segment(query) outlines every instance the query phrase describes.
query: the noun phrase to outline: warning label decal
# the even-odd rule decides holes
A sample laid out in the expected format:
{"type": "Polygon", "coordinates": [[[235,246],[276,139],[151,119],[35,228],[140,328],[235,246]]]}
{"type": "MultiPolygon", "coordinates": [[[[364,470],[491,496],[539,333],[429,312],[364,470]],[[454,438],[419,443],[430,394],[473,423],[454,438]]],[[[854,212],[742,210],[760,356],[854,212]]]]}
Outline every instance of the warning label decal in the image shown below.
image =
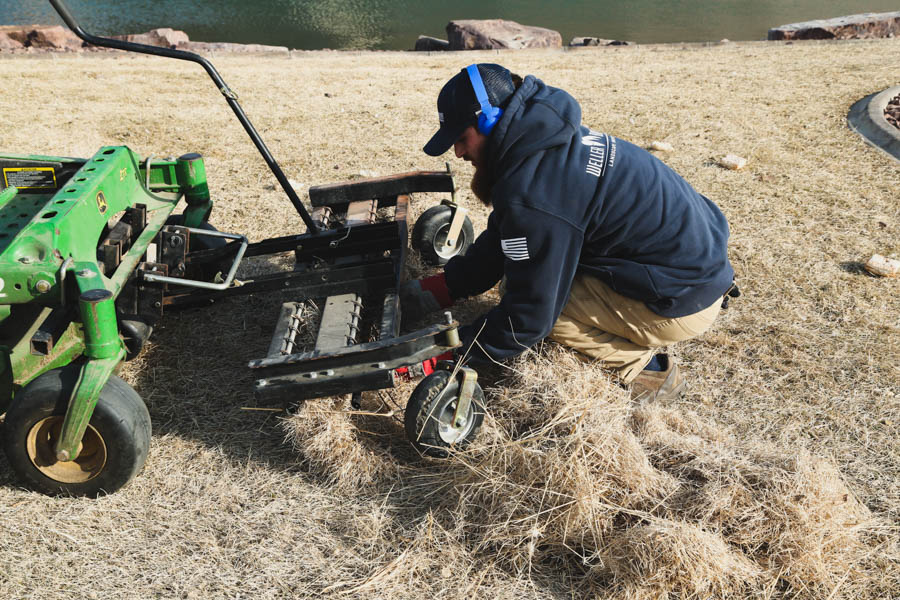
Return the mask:
{"type": "Polygon", "coordinates": [[[3,168],[3,177],[4,187],[8,187],[12,186],[21,189],[57,189],[57,185],[55,175],[54,167],[22,167],[20,168],[3,168]]]}

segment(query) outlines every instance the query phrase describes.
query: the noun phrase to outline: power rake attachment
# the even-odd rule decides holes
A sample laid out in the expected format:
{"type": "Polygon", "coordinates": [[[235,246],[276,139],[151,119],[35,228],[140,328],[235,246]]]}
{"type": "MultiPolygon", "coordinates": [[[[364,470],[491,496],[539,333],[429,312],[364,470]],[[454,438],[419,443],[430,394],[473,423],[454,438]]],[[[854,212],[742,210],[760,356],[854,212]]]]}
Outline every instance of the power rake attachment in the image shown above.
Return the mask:
{"type": "MultiPolygon", "coordinates": [[[[93,496],[116,491],[139,473],[148,455],[151,430],[150,415],[136,391],[114,374],[121,363],[139,354],[155,326],[167,311],[208,305],[230,296],[291,294],[292,301],[283,303],[267,355],[248,361],[256,376],[255,393],[262,398],[285,402],[350,393],[356,407],[363,391],[394,387],[398,382],[397,369],[418,365],[460,346],[456,323],[448,312],[440,323],[401,335],[398,289],[403,276],[408,240],[407,214],[411,193],[423,192],[450,193],[451,199],[425,213],[413,231],[413,242],[425,260],[437,265],[466,249],[473,239],[471,223],[453,198],[454,182],[450,172],[417,172],[313,187],[308,191],[312,212],[307,210],[237,102],[237,98],[206,59],[191,53],[92,36],[83,31],[61,0],[49,0],[70,28],[87,43],[200,63],[215,82],[306,225],[306,233],[250,243],[244,235],[216,231],[209,223],[212,207],[203,158],[193,152],[174,159],[143,158],[125,146],[103,147],[90,159],[29,155],[0,155],[3,188],[0,192],[0,414],[5,413],[1,438],[10,466],[28,486],[45,493],[93,496]],[[292,265],[237,281],[240,265],[246,258],[293,254],[292,265]],[[308,326],[303,308],[314,298],[322,308],[312,347],[298,335],[308,326]]],[[[449,447],[469,442],[482,422],[482,395],[475,372],[465,367],[451,371],[439,369],[420,383],[409,402],[405,421],[408,438],[424,454],[443,455],[449,447]]]]}

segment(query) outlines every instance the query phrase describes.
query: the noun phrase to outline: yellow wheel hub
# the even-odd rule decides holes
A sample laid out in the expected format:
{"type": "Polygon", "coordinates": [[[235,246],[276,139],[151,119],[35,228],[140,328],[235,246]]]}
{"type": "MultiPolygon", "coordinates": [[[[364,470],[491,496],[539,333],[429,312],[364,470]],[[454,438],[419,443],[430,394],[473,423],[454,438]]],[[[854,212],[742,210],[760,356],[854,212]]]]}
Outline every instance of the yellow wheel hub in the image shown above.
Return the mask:
{"type": "Polygon", "coordinates": [[[46,476],[60,483],[74,484],[87,482],[100,474],[106,464],[107,451],[104,441],[96,429],[88,425],[79,448],[77,456],[71,461],[60,461],[56,458],[55,445],[60,436],[63,422],[63,416],[51,416],[40,421],[31,428],[26,439],[26,450],[34,466],[46,476]]]}

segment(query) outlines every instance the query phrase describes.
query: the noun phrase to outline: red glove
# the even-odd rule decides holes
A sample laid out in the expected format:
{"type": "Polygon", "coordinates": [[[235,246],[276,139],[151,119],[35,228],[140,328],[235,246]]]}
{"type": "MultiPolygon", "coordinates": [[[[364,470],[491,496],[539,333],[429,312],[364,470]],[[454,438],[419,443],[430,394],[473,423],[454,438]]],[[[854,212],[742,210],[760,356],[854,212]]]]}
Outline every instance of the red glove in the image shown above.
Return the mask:
{"type": "Polygon", "coordinates": [[[448,351],[437,356],[427,359],[421,363],[407,367],[401,367],[394,370],[400,380],[405,381],[410,381],[415,378],[429,375],[435,371],[438,362],[446,360],[453,360],[453,351],[448,351]]]}
{"type": "Polygon", "coordinates": [[[400,288],[399,293],[402,307],[409,317],[417,320],[432,312],[451,306],[453,301],[443,273],[417,280],[405,282],[400,288]]]}

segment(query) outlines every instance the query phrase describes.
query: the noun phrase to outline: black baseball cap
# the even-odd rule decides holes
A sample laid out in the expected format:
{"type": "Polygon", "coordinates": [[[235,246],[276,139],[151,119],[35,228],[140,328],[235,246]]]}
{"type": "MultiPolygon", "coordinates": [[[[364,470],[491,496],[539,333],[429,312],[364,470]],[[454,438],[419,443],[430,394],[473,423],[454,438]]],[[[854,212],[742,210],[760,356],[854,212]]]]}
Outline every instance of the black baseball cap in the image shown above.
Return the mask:
{"type": "MultiPolygon", "coordinates": [[[[477,116],[481,109],[466,69],[463,69],[443,86],[437,99],[440,127],[424,147],[424,152],[431,156],[439,156],[446,152],[459,138],[466,128],[477,123],[477,116]]],[[[509,71],[498,64],[478,64],[477,67],[492,106],[501,107],[505,105],[514,92],[515,88],[509,71]]]]}

